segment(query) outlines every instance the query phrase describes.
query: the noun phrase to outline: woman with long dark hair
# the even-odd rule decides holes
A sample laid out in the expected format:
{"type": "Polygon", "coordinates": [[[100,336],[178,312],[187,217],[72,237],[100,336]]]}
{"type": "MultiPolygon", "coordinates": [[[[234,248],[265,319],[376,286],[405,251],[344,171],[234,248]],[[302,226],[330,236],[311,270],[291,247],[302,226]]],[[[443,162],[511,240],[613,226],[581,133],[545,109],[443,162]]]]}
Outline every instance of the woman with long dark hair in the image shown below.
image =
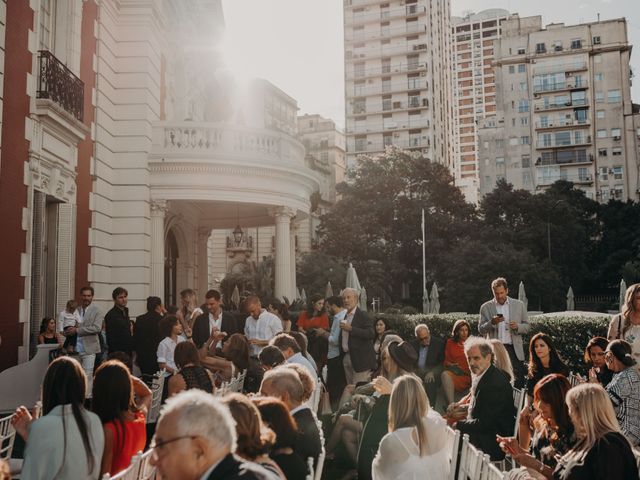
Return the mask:
{"type": "Polygon", "coordinates": [[[320,295],[315,294],[310,297],[306,310],[299,315],[296,325],[298,331],[306,336],[308,349],[310,355],[313,359],[317,370],[320,371],[327,361],[328,347],[328,343],[330,331],[328,314],[325,308],[325,299],[320,295]]]}
{"type": "Polygon", "coordinates": [[[464,344],[470,335],[471,331],[470,325],[466,320],[460,319],[455,322],[451,333],[451,337],[446,341],[445,350],[444,370],[441,375],[442,386],[446,401],[446,405],[451,405],[454,400],[454,392],[464,392],[468,390],[471,384],[471,374],[464,350],[464,344]]]}
{"type": "Polygon", "coordinates": [[[37,338],[37,344],[57,344],[61,346],[63,345],[64,341],[62,337],[56,330],[56,320],[51,317],[46,317],[42,319],[40,327],[40,332],[37,338]]]}
{"type": "Polygon", "coordinates": [[[613,372],[609,369],[605,360],[606,351],[609,341],[603,337],[592,337],[589,341],[585,349],[584,356],[585,363],[589,366],[588,377],[588,381],[591,383],[599,383],[606,388],[613,376],[613,372]]]}
{"type": "Polygon", "coordinates": [[[140,379],[131,376],[125,364],[117,360],[110,360],[100,365],[95,374],[93,388],[92,410],[99,416],[104,428],[105,444],[101,467],[101,474],[108,473],[114,475],[128,467],[133,456],[144,449],[146,441],[146,414],[151,402],[151,391],[140,379]],[[136,396],[138,400],[138,404],[134,401],[136,396]]]}
{"type": "Polygon", "coordinates": [[[84,372],[78,361],[70,357],[64,356],[56,359],[49,365],[43,381],[42,390],[42,417],[35,420],[25,406],[20,406],[16,411],[12,420],[13,426],[26,442],[25,456],[20,478],[29,479],[59,479],[63,480],[90,479],[99,479],[101,460],[104,447],[104,436],[102,426],[98,416],[86,410],[83,405],[87,386],[84,372]]]}
{"type": "Polygon", "coordinates": [[[178,368],[178,372],[168,379],[168,395],[172,396],[182,391],[194,388],[197,388],[213,394],[215,383],[213,377],[210,371],[202,366],[198,350],[192,342],[181,342],[176,347],[174,354],[175,363],[178,368]]]}

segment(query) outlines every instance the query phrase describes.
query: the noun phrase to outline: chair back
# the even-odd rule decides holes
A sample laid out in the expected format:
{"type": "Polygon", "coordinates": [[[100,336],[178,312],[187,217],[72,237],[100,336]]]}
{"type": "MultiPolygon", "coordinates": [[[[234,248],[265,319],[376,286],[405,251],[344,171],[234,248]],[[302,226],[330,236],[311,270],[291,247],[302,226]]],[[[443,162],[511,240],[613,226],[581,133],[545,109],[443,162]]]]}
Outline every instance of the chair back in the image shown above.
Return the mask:
{"type": "Polygon", "coordinates": [[[326,453],[324,446],[323,446],[322,450],[318,458],[317,464],[315,469],[314,480],[321,480],[323,471],[323,469],[326,453]]]}
{"type": "Polygon", "coordinates": [[[305,480],[315,480],[314,465],[314,461],[312,457],[307,458],[308,469],[308,473],[306,477],[305,476],[305,480]]]}
{"type": "Polygon", "coordinates": [[[483,453],[470,443],[468,434],[464,434],[462,438],[462,446],[460,456],[460,464],[459,464],[457,480],[480,480],[483,464],[483,453]]]}
{"type": "Polygon", "coordinates": [[[513,395],[514,405],[516,410],[514,432],[514,436],[517,437],[518,433],[519,419],[519,415],[521,411],[524,406],[524,404],[526,397],[526,389],[520,389],[513,387],[513,395]]]}
{"type": "Polygon", "coordinates": [[[447,426],[446,428],[447,436],[447,448],[449,448],[451,453],[450,469],[449,471],[448,480],[455,480],[455,475],[458,462],[459,453],[460,445],[460,439],[461,435],[459,430],[455,430],[447,426]]]}
{"type": "Polygon", "coordinates": [[[482,463],[483,463],[481,476],[481,480],[506,480],[508,477],[508,472],[503,471],[499,468],[495,464],[491,462],[489,455],[484,454],[482,463]]]}
{"type": "Polygon", "coordinates": [[[165,380],[164,375],[166,370],[161,370],[154,375],[151,387],[152,395],[151,403],[148,414],[147,419],[147,423],[156,423],[159,415],[162,399],[165,380]]]}
{"type": "Polygon", "coordinates": [[[140,456],[138,476],[137,475],[137,480],[151,480],[155,479],[156,473],[156,468],[150,464],[150,460],[153,453],[153,450],[150,449],[140,456]]]}
{"type": "Polygon", "coordinates": [[[569,382],[572,388],[582,383],[582,381],[580,377],[573,372],[570,372],[568,379],[569,382]]]}
{"type": "Polygon", "coordinates": [[[11,422],[13,415],[10,415],[0,419],[0,459],[4,459],[8,462],[10,460],[12,452],[15,439],[16,432],[11,422]]]}
{"type": "Polygon", "coordinates": [[[133,456],[131,460],[131,464],[126,469],[121,471],[115,475],[111,476],[107,473],[108,474],[103,475],[102,480],[137,480],[140,464],[140,459],[141,455],[140,453],[133,456]]]}

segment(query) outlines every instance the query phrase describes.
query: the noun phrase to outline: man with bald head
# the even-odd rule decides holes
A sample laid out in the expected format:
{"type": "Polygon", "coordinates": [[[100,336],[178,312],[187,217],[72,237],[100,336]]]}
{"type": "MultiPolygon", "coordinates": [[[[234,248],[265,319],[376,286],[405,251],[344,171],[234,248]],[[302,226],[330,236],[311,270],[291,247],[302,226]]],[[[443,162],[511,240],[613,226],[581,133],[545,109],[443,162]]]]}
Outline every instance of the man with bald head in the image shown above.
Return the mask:
{"type": "Polygon", "coordinates": [[[375,334],[373,321],[366,312],[361,310],[358,306],[359,292],[352,288],[345,288],[342,293],[343,304],[347,312],[344,318],[340,323],[340,336],[339,343],[343,356],[343,362],[347,384],[355,385],[369,381],[371,372],[377,365],[373,341],[375,334]]]}
{"type": "Polygon", "coordinates": [[[249,296],[245,302],[245,307],[249,315],[246,320],[244,333],[251,346],[251,356],[257,358],[263,348],[268,345],[270,340],[283,331],[282,321],[275,315],[262,308],[261,302],[258,296],[249,296]]]}
{"type": "Polygon", "coordinates": [[[298,374],[292,369],[280,366],[266,372],[261,385],[260,392],[263,396],[268,396],[280,399],[287,407],[295,420],[298,427],[298,439],[293,450],[305,461],[311,456],[316,464],[322,449],[323,441],[317,419],[309,407],[303,404],[304,388],[298,374]]]}

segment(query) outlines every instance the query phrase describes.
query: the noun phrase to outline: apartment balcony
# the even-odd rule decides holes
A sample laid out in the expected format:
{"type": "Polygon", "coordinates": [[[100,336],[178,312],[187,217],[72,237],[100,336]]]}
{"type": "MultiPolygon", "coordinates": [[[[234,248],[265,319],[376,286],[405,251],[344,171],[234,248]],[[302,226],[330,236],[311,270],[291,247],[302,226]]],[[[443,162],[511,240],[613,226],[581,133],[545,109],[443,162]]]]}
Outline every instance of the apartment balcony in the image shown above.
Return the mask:
{"type": "Polygon", "coordinates": [[[50,100],[60,106],[65,111],[81,123],[83,121],[84,99],[84,83],[68,68],[50,52],[45,50],[38,51],[39,64],[38,87],[36,94],[37,99],[50,100]]]}
{"type": "Polygon", "coordinates": [[[592,136],[588,135],[583,138],[570,142],[563,142],[559,143],[554,141],[546,142],[537,142],[536,148],[539,150],[545,149],[556,148],[565,148],[578,146],[591,145],[591,137],[592,136]]]}
{"type": "Polygon", "coordinates": [[[568,119],[562,117],[554,119],[550,119],[545,122],[535,122],[535,129],[538,130],[554,129],[566,127],[587,126],[591,124],[591,120],[589,118],[585,119],[568,119]]]}
{"type": "Polygon", "coordinates": [[[558,83],[552,84],[534,85],[533,90],[534,94],[538,94],[543,93],[570,90],[584,89],[588,88],[588,82],[584,80],[577,82],[573,80],[567,80],[569,81],[558,83]]]}
{"type": "Polygon", "coordinates": [[[427,90],[428,87],[426,79],[419,82],[398,82],[390,84],[386,84],[364,87],[353,85],[352,94],[347,94],[348,98],[388,94],[411,91],[427,90]]]}
{"type": "Polygon", "coordinates": [[[563,102],[557,102],[553,101],[545,102],[536,102],[534,105],[534,111],[545,111],[561,109],[567,109],[576,107],[587,106],[589,101],[586,99],[577,99],[575,100],[567,100],[563,102]]]}
{"type": "Polygon", "coordinates": [[[410,122],[407,118],[406,120],[400,120],[384,123],[368,123],[361,125],[351,125],[347,124],[346,133],[349,134],[366,134],[381,133],[389,131],[421,129],[426,129],[430,128],[430,119],[422,119],[419,121],[410,122]]]}
{"type": "Polygon", "coordinates": [[[577,174],[569,175],[561,175],[543,176],[538,176],[537,181],[536,188],[543,188],[551,185],[557,181],[562,180],[571,182],[575,184],[589,185],[593,184],[594,180],[592,174],[581,175],[577,174]]]}
{"type": "Polygon", "coordinates": [[[377,31],[352,32],[345,35],[345,43],[360,42],[380,39],[383,38],[390,38],[398,36],[404,36],[413,34],[426,32],[426,25],[420,24],[416,22],[412,22],[406,25],[395,27],[382,27],[377,31]]]}
{"type": "Polygon", "coordinates": [[[389,10],[385,10],[377,12],[365,12],[361,13],[345,12],[345,25],[347,26],[360,25],[370,23],[380,23],[378,22],[398,18],[410,18],[414,16],[422,15],[427,12],[425,6],[411,5],[406,5],[405,8],[400,8],[389,10]]]}
{"type": "Polygon", "coordinates": [[[408,101],[384,101],[381,103],[377,103],[366,105],[352,105],[351,112],[346,113],[348,117],[353,116],[372,115],[402,111],[409,109],[420,109],[429,107],[429,100],[426,98],[412,98],[408,101]]]}
{"type": "Polygon", "coordinates": [[[553,65],[543,66],[537,67],[533,69],[533,74],[535,75],[566,72],[565,73],[571,72],[582,71],[588,70],[588,66],[587,62],[582,61],[578,62],[566,63],[561,63],[553,65]]]}
{"type": "Polygon", "coordinates": [[[426,43],[418,43],[414,44],[404,44],[384,47],[370,48],[365,48],[358,51],[346,51],[345,56],[347,60],[352,60],[383,57],[388,57],[396,55],[405,55],[414,53],[425,52],[428,46],[426,43]]]}
{"type": "Polygon", "coordinates": [[[550,152],[543,157],[538,158],[535,163],[535,167],[564,166],[586,165],[594,163],[594,154],[586,154],[586,150],[581,150],[573,152],[562,151],[562,155],[558,155],[558,151],[550,152]]]}
{"type": "Polygon", "coordinates": [[[425,72],[427,68],[426,62],[420,63],[416,62],[411,64],[404,63],[400,63],[393,65],[384,65],[381,67],[374,67],[366,69],[347,71],[346,75],[347,80],[375,78],[375,77],[406,73],[419,72],[425,72]]]}
{"type": "Polygon", "coordinates": [[[402,149],[406,149],[410,150],[415,149],[420,149],[426,152],[430,147],[430,141],[426,138],[421,139],[397,140],[390,142],[369,142],[350,144],[348,148],[348,154],[361,154],[378,152],[382,152],[389,146],[394,146],[402,149]]]}

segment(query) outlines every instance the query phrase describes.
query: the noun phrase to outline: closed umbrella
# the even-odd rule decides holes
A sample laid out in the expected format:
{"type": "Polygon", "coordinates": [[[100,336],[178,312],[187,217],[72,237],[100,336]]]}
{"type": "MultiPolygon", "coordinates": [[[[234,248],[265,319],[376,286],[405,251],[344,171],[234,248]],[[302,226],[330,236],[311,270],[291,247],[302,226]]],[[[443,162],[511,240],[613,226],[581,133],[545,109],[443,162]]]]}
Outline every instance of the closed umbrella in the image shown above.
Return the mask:
{"type": "Polygon", "coordinates": [[[619,300],[619,311],[621,312],[625,301],[625,297],[627,288],[624,278],[622,278],[620,283],[619,300]]]}
{"type": "Polygon", "coordinates": [[[525,310],[528,306],[528,300],[526,296],[525,288],[523,283],[522,280],[519,284],[518,296],[518,300],[522,301],[525,306],[525,310]]]}
{"type": "Polygon", "coordinates": [[[436,314],[440,313],[440,306],[438,288],[436,283],[434,282],[432,286],[431,292],[431,296],[430,301],[431,299],[430,313],[436,314]]]}
{"type": "Polygon", "coordinates": [[[567,293],[566,297],[567,301],[567,305],[566,310],[569,311],[574,311],[575,309],[575,299],[573,291],[571,286],[570,286],[567,293]]]}
{"type": "Polygon", "coordinates": [[[361,288],[362,288],[358,279],[358,277],[355,269],[350,262],[346,274],[345,288],[352,288],[360,292],[361,288]]]}
{"type": "Polygon", "coordinates": [[[367,295],[366,288],[362,287],[360,292],[359,299],[359,303],[358,305],[361,310],[366,311],[367,311],[367,295]]]}
{"type": "Polygon", "coordinates": [[[328,281],[325,291],[325,298],[328,298],[334,296],[332,286],[330,281],[328,281]]]}
{"type": "Polygon", "coordinates": [[[301,301],[305,303],[305,305],[307,301],[307,297],[304,287],[301,292],[301,301]]]}
{"type": "Polygon", "coordinates": [[[237,310],[239,308],[240,300],[240,296],[238,287],[235,285],[234,289],[231,296],[231,302],[237,310]]]}

